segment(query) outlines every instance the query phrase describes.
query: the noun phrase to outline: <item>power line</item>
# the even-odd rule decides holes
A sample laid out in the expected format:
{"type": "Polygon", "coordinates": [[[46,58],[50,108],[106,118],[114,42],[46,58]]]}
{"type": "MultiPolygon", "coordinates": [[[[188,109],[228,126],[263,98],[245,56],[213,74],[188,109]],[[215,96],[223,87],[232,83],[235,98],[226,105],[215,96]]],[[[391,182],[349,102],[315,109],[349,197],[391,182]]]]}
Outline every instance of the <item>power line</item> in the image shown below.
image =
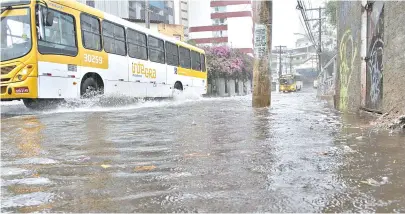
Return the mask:
{"type": "MultiPolygon", "coordinates": [[[[306,3],[301,0],[297,0],[297,5],[296,9],[300,10],[309,36],[310,40],[315,46],[317,50],[318,56],[318,72],[320,72],[322,67],[321,63],[322,41],[322,9],[326,9],[321,7],[317,8],[311,8],[307,9],[305,4],[306,3]],[[318,24],[318,44],[315,40],[312,30],[315,26],[311,26],[309,25],[309,21],[318,21],[317,26],[318,24]],[[318,18],[312,18],[312,11],[318,11],[318,18]],[[308,19],[307,11],[310,11],[311,15],[311,19],[308,19]]],[[[312,5],[311,2],[310,5],[312,5]]]]}

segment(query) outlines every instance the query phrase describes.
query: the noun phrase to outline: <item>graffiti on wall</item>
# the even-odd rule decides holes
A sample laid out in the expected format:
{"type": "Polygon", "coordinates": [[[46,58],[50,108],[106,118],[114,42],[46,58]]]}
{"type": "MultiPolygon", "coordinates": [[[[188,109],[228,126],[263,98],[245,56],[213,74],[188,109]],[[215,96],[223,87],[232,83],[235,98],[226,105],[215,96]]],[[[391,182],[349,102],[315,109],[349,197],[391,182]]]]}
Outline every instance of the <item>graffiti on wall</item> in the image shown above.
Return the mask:
{"type": "Polygon", "coordinates": [[[340,91],[339,102],[339,106],[340,110],[345,111],[348,107],[348,92],[352,75],[354,64],[357,54],[357,50],[353,38],[352,32],[349,28],[343,35],[340,42],[339,47],[339,56],[340,62],[339,69],[340,91]]]}
{"type": "Polygon", "coordinates": [[[368,52],[367,69],[367,91],[366,106],[369,108],[376,109],[378,110],[382,108],[382,101],[383,87],[382,83],[383,73],[383,63],[382,63],[384,44],[383,38],[384,36],[384,2],[374,2],[371,11],[367,15],[367,32],[368,36],[367,47],[368,52]]]}

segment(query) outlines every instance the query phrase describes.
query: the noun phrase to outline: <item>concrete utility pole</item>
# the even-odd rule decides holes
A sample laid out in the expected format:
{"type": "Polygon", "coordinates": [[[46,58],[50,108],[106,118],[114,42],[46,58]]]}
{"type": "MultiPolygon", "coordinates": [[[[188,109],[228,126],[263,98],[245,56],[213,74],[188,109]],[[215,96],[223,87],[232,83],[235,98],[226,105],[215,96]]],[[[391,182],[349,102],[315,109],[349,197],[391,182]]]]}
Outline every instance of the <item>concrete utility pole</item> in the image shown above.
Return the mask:
{"type": "MultiPolygon", "coordinates": [[[[270,106],[271,102],[271,77],[270,64],[271,54],[272,26],[272,12],[273,8],[272,1],[252,1],[253,11],[254,16],[253,17],[255,29],[255,35],[258,31],[259,27],[263,27],[265,30],[265,41],[265,46],[263,54],[259,53],[256,54],[254,59],[253,78],[253,82],[252,107],[266,107],[270,106]]],[[[254,47],[260,47],[262,44],[256,38],[254,47]]]]}
{"type": "Polygon", "coordinates": [[[315,8],[307,9],[304,11],[318,10],[319,16],[319,18],[315,19],[307,19],[303,21],[319,21],[318,32],[318,67],[318,75],[320,71],[321,73],[322,65],[321,61],[322,45],[322,9],[326,9],[324,8],[318,7],[320,8],[315,8]]]}
{"type": "Polygon", "coordinates": [[[321,65],[322,67],[321,61],[322,63],[321,59],[322,47],[322,19],[321,8],[320,6],[318,10],[319,14],[319,24],[318,28],[319,32],[319,48],[318,52],[319,56],[319,65],[318,70],[320,73],[322,68],[321,65]]]}
{"type": "Polygon", "coordinates": [[[290,68],[290,74],[294,73],[292,71],[292,61],[293,57],[291,55],[287,57],[291,60],[289,62],[290,68]]]}
{"type": "Polygon", "coordinates": [[[149,0],[145,0],[145,20],[146,28],[150,29],[150,23],[149,8],[149,0]]]}
{"type": "Polygon", "coordinates": [[[281,56],[282,52],[282,48],[286,48],[286,46],[282,46],[280,45],[275,47],[280,48],[278,49],[279,51],[279,78],[282,74],[282,58],[281,56]]]}
{"type": "MultiPolygon", "coordinates": [[[[305,25],[307,29],[306,29],[309,33],[310,34],[310,38],[313,38],[312,31],[308,23],[310,21],[319,21],[318,32],[318,57],[318,75],[320,71],[321,73],[322,65],[321,61],[322,45],[322,18],[322,10],[327,9],[325,8],[320,8],[322,7],[316,8],[314,8],[306,9],[301,0],[297,0],[297,2],[298,4],[296,8],[301,11],[304,21],[306,25],[305,25]],[[313,10],[317,10],[319,14],[319,17],[314,19],[308,19],[307,16],[306,11],[315,11],[313,10]]],[[[314,42],[314,38],[312,41],[314,42]]]]}

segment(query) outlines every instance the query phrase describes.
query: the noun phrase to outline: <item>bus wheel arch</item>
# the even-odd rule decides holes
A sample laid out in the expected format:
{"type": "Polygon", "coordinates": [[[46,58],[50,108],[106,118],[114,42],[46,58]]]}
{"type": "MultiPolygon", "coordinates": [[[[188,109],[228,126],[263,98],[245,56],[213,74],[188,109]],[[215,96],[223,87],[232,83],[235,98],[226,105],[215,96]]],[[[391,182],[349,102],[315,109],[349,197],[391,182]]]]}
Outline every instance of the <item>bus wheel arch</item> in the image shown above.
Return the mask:
{"type": "Polygon", "coordinates": [[[176,81],[174,85],[174,89],[176,90],[183,91],[184,87],[183,89],[183,85],[180,81],[176,81]]]}
{"type": "Polygon", "coordinates": [[[80,93],[81,97],[89,97],[95,94],[103,94],[104,92],[104,84],[103,80],[99,74],[91,72],[89,72],[84,75],[81,81],[80,88],[80,93]],[[90,93],[88,94],[86,93],[90,91],[90,93]]]}

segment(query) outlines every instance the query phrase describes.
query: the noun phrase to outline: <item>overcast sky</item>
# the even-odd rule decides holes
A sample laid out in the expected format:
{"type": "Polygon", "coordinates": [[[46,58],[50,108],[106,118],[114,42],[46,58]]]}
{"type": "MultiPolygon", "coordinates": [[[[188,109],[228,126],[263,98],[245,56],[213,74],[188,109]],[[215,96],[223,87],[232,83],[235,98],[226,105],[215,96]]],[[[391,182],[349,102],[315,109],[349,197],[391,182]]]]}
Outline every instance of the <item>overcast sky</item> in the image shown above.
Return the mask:
{"type": "MultiPolygon", "coordinates": [[[[274,49],[274,46],[282,45],[291,48],[295,46],[295,42],[298,37],[293,33],[303,33],[305,32],[300,22],[299,16],[301,16],[298,10],[296,10],[297,0],[273,0],[273,38],[272,43],[274,49]]],[[[304,1],[308,9],[310,6],[314,7],[318,7],[325,0],[304,0],[304,1]]],[[[314,11],[313,18],[317,18],[314,11]]],[[[311,18],[312,13],[307,15],[311,18]]]]}

